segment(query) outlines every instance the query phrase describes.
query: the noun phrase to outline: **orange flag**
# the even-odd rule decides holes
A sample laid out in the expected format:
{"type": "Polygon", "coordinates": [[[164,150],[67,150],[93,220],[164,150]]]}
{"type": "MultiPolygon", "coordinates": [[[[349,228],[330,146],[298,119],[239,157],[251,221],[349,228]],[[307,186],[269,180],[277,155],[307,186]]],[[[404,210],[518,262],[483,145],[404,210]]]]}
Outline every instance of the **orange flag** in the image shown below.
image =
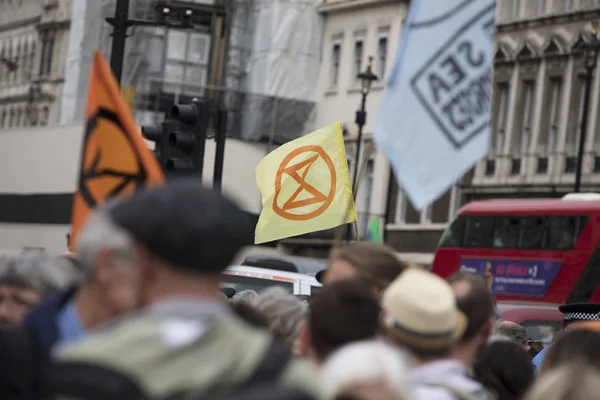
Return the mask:
{"type": "Polygon", "coordinates": [[[130,109],[120,93],[119,87],[109,67],[100,51],[96,51],[90,79],[87,107],[87,119],[82,149],[80,173],[74,198],[72,212],[70,250],[76,251],[78,232],[94,207],[113,197],[123,197],[128,196],[138,189],[164,184],[164,176],[160,167],[138,130],[130,109]]]}

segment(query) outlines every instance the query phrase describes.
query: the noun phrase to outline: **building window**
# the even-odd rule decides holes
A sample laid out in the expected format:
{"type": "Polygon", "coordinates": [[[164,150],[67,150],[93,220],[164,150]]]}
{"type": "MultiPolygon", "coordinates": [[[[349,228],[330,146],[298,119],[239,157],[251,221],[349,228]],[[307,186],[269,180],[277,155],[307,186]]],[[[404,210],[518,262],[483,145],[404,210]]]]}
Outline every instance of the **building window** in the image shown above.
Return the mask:
{"type": "Polygon", "coordinates": [[[51,74],[52,68],[52,61],[54,49],[54,39],[51,34],[46,34],[42,40],[42,47],[40,60],[39,73],[40,76],[46,76],[51,74]]]}
{"type": "Polygon", "coordinates": [[[26,73],[28,74],[27,79],[31,79],[30,78],[33,73],[36,54],[36,43],[32,41],[30,52],[30,56],[28,65],[24,66],[26,67],[26,73]]]}
{"type": "Polygon", "coordinates": [[[573,90],[571,95],[572,101],[572,106],[569,111],[568,128],[565,141],[565,153],[570,156],[575,155],[577,150],[578,141],[581,131],[581,126],[583,114],[583,107],[585,80],[585,76],[577,76],[573,83],[573,90]]]}
{"type": "Polygon", "coordinates": [[[18,127],[20,127],[22,124],[22,110],[20,108],[17,110],[16,117],[15,126],[18,127]]]}
{"type": "Polygon", "coordinates": [[[564,7],[563,11],[566,12],[572,11],[571,10],[572,5],[572,0],[563,0],[564,7]]]}
{"type": "MultiPolygon", "coordinates": [[[[16,48],[15,56],[14,57],[12,61],[14,61],[15,65],[20,66],[20,63],[21,47],[19,43],[16,48]]],[[[12,81],[14,82],[19,81],[19,75],[18,73],[19,69],[18,67],[12,71],[12,81]]]]}
{"type": "Polygon", "coordinates": [[[505,140],[508,111],[509,89],[508,83],[504,82],[497,85],[496,104],[497,109],[496,116],[496,121],[494,133],[495,139],[492,144],[492,155],[495,157],[503,153],[503,148],[505,140]]]}
{"type": "Polygon", "coordinates": [[[42,110],[42,118],[40,122],[41,125],[48,125],[49,121],[50,111],[48,106],[44,106],[42,110]]]}
{"type": "Polygon", "coordinates": [[[524,102],[523,121],[522,126],[521,149],[521,154],[524,155],[529,152],[529,148],[531,141],[531,128],[533,109],[534,83],[533,81],[524,81],[524,102]]]}
{"type": "Polygon", "coordinates": [[[548,155],[554,151],[554,150],[558,132],[558,125],[560,113],[560,107],[562,91],[562,78],[556,78],[551,80],[551,103],[550,112],[551,112],[549,121],[551,125],[550,126],[548,131],[547,150],[548,155]]]}
{"type": "Polygon", "coordinates": [[[21,80],[23,81],[27,80],[28,76],[27,75],[27,67],[29,63],[29,57],[30,57],[28,45],[29,44],[25,43],[23,49],[22,61],[20,66],[19,67],[21,76],[21,80]]]}
{"type": "Polygon", "coordinates": [[[545,91],[545,95],[542,101],[544,105],[543,109],[543,113],[537,145],[537,152],[539,156],[546,156],[554,152],[558,133],[558,129],[562,91],[562,77],[551,77],[548,81],[545,91]]]}
{"type": "Polygon", "coordinates": [[[537,14],[538,16],[542,16],[545,15],[546,10],[547,0],[538,0],[537,9],[537,14]]]}
{"type": "MultiPolygon", "coordinates": [[[[7,68],[3,67],[0,67],[0,82],[4,82],[6,76],[7,70],[7,68]]],[[[3,63],[7,58],[6,53],[6,48],[3,44],[0,53],[0,59],[3,63]]]]}
{"type": "Polygon", "coordinates": [[[520,0],[512,0],[512,6],[510,12],[510,17],[511,19],[515,19],[519,17],[520,13],[520,0]]]}
{"type": "Polygon", "coordinates": [[[355,36],[354,47],[353,70],[352,72],[353,74],[351,78],[353,82],[359,82],[358,75],[362,70],[362,65],[364,57],[364,37],[360,35],[355,36]]]}
{"type": "Polygon", "coordinates": [[[337,86],[339,79],[340,66],[341,56],[341,42],[335,42],[332,47],[331,58],[330,86],[337,86]]]}
{"type": "Polygon", "coordinates": [[[378,77],[381,80],[385,79],[386,68],[388,59],[388,44],[389,30],[388,28],[380,30],[378,38],[376,69],[375,73],[378,77]]]}
{"type": "Polygon", "coordinates": [[[15,113],[13,109],[12,108],[9,112],[9,116],[8,127],[11,128],[12,128],[14,123],[15,113]]]}
{"type": "Polygon", "coordinates": [[[486,160],[485,165],[485,170],[484,172],[485,176],[492,176],[495,174],[496,164],[495,160],[493,159],[491,160],[486,160]]]}
{"type": "Polygon", "coordinates": [[[210,48],[210,36],[208,35],[195,32],[189,32],[173,29],[168,31],[167,51],[164,72],[164,82],[176,86],[169,91],[177,92],[181,89],[191,95],[201,95],[206,84],[208,63],[210,48]]]}
{"type": "Polygon", "coordinates": [[[6,121],[6,117],[7,115],[6,110],[3,110],[1,114],[0,121],[0,128],[5,128],[6,121]]]}

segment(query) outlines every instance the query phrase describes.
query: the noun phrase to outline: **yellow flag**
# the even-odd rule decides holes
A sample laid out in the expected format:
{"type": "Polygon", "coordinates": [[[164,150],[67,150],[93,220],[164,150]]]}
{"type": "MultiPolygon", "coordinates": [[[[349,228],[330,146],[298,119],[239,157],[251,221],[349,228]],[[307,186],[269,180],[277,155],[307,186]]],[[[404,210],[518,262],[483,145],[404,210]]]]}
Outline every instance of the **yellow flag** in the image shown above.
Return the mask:
{"type": "Polygon", "coordinates": [[[283,145],[266,156],[258,165],[256,169],[257,184],[261,193],[263,208],[255,231],[255,244],[262,243],[316,231],[328,229],[347,223],[356,222],[357,218],[350,180],[341,124],[338,122],[283,145]]]}

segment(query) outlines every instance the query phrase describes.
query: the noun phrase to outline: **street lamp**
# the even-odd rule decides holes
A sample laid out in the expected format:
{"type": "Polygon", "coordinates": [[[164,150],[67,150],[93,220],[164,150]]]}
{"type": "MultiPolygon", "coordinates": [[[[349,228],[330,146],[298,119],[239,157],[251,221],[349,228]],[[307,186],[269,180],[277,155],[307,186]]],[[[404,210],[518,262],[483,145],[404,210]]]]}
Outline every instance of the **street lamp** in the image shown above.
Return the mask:
{"type": "Polygon", "coordinates": [[[585,38],[581,36],[573,47],[574,51],[583,53],[584,57],[584,66],[586,70],[586,75],[583,104],[582,117],[577,156],[576,175],[575,177],[574,192],[581,192],[581,181],[582,169],[585,146],[591,88],[593,76],[593,72],[596,67],[598,54],[600,50],[600,41],[598,38],[598,26],[597,22],[593,22],[589,35],[585,38]]]}
{"type": "Polygon", "coordinates": [[[356,151],[354,168],[353,183],[354,198],[356,199],[360,158],[360,154],[362,143],[363,128],[366,123],[366,100],[371,88],[373,82],[379,79],[372,71],[372,67],[373,57],[369,57],[367,67],[365,71],[359,73],[357,77],[361,82],[361,92],[362,96],[360,109],[356,111],[355,122],[358,126],[358,133],[356,151]]]}

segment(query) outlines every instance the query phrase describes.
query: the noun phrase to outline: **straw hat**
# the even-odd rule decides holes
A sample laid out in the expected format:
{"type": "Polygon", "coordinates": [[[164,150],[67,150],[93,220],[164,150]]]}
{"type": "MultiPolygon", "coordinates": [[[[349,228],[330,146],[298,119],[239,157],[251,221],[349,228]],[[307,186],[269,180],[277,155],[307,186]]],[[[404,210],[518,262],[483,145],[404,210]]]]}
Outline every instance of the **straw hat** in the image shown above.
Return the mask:
{"type": "Polygon", "coordinates": [[[467,320],[463,313],[458,310],[455,297],[449,284],[441,278],[429,272],[416,268],[408,268],[384,292],[382,305],[385,312],[385,323],[389,333],[398,341],[414,350],[429,351],[440,351],[451,347],[463,334],[467,324],[467,320]]]}

